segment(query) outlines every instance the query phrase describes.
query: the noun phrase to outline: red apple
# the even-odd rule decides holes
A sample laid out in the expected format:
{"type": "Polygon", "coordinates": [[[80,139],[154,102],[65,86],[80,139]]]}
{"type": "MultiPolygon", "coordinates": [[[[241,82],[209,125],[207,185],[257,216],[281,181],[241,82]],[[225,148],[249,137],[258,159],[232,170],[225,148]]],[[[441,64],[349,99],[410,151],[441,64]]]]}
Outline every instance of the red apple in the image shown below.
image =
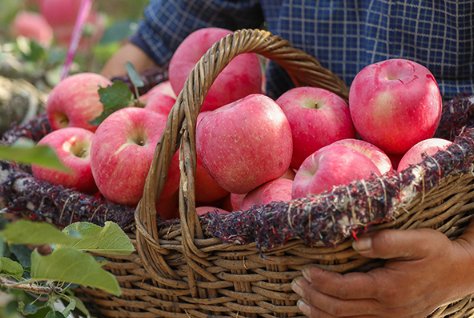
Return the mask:
{"type": "Polygon", "coordinates": [[[227,211],[233,211],[231,199],[231,194],[229,193],[220,200],[221,204],[220,205],[221,208],[227,211]]]}
{"type": "Polygon", "coordinates": [[[90,152],[94,137],[94,133],[86,129],[74,127],[70,127],[55,131],[44,136],[36,145],[46,145],[51,147],[65,167],[69,168],[71,172],[65,172],[32,164],[32,172],[33,176],[39,179],[47,181],[54,185],[59,185],[89,194],[96,193],[98,190],[93,177],[91,169],[90,152]]]}
{"type": "Polygon", "coordinates": [[[33,40],[46,47],[50,45],[53,39],[53,30],[46,20],[43,16],[35,12],[25,11],[19,11],[12,22],[11,27],[11,32],[14,37],[23,36],[33,40]]]}
{"type": "Polygon", "coordinates": [[[353,181],[369,178],[374,173],[379,176],[380,173],[373,161],[356,149],[343,145],[329,145],[320,149],[308,157],[303,163],[297,172],[293,182],[292,197],[295,198],[304,197],[313,194],[317,194],[332,190],[334,186],[347,185],[353,181]]]}
{"type": "Polygon", "coordinates": [[[102,113],[103,108],[98,91],[100,87],[106,87],[113,84],[110,80],[99,74],[86,72],[77,74],[70,76],[63,80],[52,89],[48,97],[46,104],[46,111],[51,128],[55,130],[66,127],[79,127],[87,129],[94,132],[98,127],[87,122],[94,119],[102,113]]]}
{"type": "Polygon", "coordinates": [[[442,103],[441,95],[435,78],[427,68],[415,62],[403,59],[392,59],[369,65],[360,71],[353,80],[349,94],[349,103],[352,119],[355,127],[362,139],[375,145],[388,154],[402,154],[422,140],[433,137],[441,119],[442,103]]]}
{"type": "MultiPolygon", "coordinates": [[[[91,160],[92,172],[98,188],[105,197],[118,204],[134,206],[138,203],[142,196],[145,180],[151,165],[157,143],[166,126],[166,116],[142,108],[128,107],[117,111],[105,119],[96,131],[94,142],[91,149],[91,160]]],[[[178,190],[180,174],[178,152],[173,158],[167,177],[165,187],[159,199],[164,200],[170,197],[178,190]]]]}
{"type": "Polygon", "coordinates": [[[391,162],[393,170],[396,171],[398,171],[398,166],[400,162],[404,155],[405,154],[395,154],[397,155],[391,154],[387,154],[391,162]]]}
{"type": "MultiPolygon", "coordinates": [[[[261,82],[262,74],[260,62],[256,54],[251,53],[247,53],[236,56],[220,73],[211,87],[202,105],[201,111],[213,110],[217,108],[230,103],[251,94],[261,93],[261,82]]],[[[232,31],[219,28],[204,28],[193,32],[181,43],[173,55],[169,65],[169,79],[176,96],[180,93],[189,74],[196,64],[212,45],[228,34],[232,33],[232,31]]]]}
{"type": "MultiPolygon", "coordinates": [[[[236,211],[241,210],[241,205],[248,193],[242,194],[230,193],[230,203],[231,209],[232,211],[236,211]]],[[[285,173],[278,178],[279,179],[283,179],[294,180],[296,173],[292,168],[289,168],[285,173]]],[[[256,189],[252,190],[253,191],[256,189]]]]}
{"type": "Polygon", "coordinates": [[[142,96],[138,99],[146,105],[144,108],[148,109],[161,114],[165,116],[169,116],[168,115],[174,105],[176,101],[175,99],[167,95],[160,93],[156,93],[149,95],[148,93],[142,96]]]}
{"type": "Polygon", "coordinates": [[[371,159],[377,167],[381,174],[385,174],[386,172],[393,171],[392,164],[390,159],[387,154],[386,154],[381,150],[377,147],[370,143],[362,140],[354,139],[344,139],[339,141],[334,142],[333,144],[338,144],[343,145],[354,148],[354,149],[359,151],[371,159]]]}
{"type": "MultiPolygon", "coordinates": [[[[88,17],[84,26],[80,41],[78,44],[78,50],[86,51],[91,49],[93,45],[99,42],[102,37],[105,30],[105,23],[106,18],[104,14],[98,12],[90,11],[88,17]]],[[[53,28],[55,37],[58,45],[63,47],[68,48],[70,44],[75,25],[73,24],[67,24],[63,25],[57,25],[53,28]]]]}
{"type": "Polygon", "coordinates": [[[281,107],[287,118],[290,124],[293,138],[293,155],[291,165],[292,168],[298,169],[304,160],[310,155],[319,149],[332,143],[338,140],[349,138],[356,138],[356,132],[351,117],[348,105],[343,99],[334,93],[324,89],[313,87],[298,87],[287,91],[276,100],[277,104],[281,107]]]}
{"type": "Polygon", "coordinates": [[[211,176],[204,167],[201,160],[197,157],[197,165],[195,179],[195,194],[196,200],[203,202],[212,202],[221,199],[230,193],[217,183],[211,176]]]}
{"type": "Polygon", "coordinates": [[[261,94],[253,94],[217,109],[203,117],[196,129],[196,149],[204,167],[217,183],[231,193],[246,193],[264,183],[279,177],[289,168],[293,149],[290,126],[287,119],[280,107],[270,98],[261,94]]]}
{"type": "MultiPolygon", "coordinates": [[[[198,153],[197,162],[195,178],[195,196],[197,201],[206,202],[212,202],[220,199],[229,194],[229,192],[217,183],[207,171],[203,165],[198,153]]],[[[206,111],[198,114],[197,122],[197,126],[198,126],[203,117],[210,113],[210,111],[206,111]]]]}
{"type": "Polygon", "coordinates": [[[424,160],[426,156],[431,156],[435,155],[438,151],[445,151],[453,142],[445,139],[439,138],[431,138],[421,141],[408,150],[401,159],[396,170],[400,172],[408,168],[413,165],[420,163],[424,160]]]}
{"type": "Polygon", "coordinates": [[[169,96],[175,99],[177,98],[177,94],[174,91],[169,80],[166,80],[156,85],[151,89],[149,90],[147,94],[150,95],[152,95],[156,93],[164,94],[169,96]]]}
{"type": "Polygon", "coordinates": [[[266,183],[249,192],[243,200],[239,210],[247,210],[254,205],[258,206],[278,201],[288,201],[292,199],[292,194],[293,180],[282,178],[277,178],[266,183]]]}
{"type": "Polygon", "coordinates": [[[179,191],[175,191],[175,193],[174,193],[169,196],[164,198],[160,197],[156,205],[156,210],[157,214],[158,214],[166,220],[177,219],[180,217],[179,212],[179,191]]]}
{"type": "Polygon", "coordinates": [[[248,193],[238,194],[234,193],[230,193],[230,198],[232,209],[232,211],[237,211],[241,209],[241,206],[243,201],[248,193]]]}
{"type": "Polygon", "coordinates": [[[230,212],[220,208],[209,206],[201,206],[196,208],[196,211],[198,215],[204,215],[210,212],[216,212],[219,214],[229,213],[230,212]]]}
{"type": "Polygon", "coordinates": [[[284,174],[279,177],[280,178],[292,180],[294,180],[296,173],[294,169],[290,168],[289,168],[284,174]]]}
{"type": "Polygon", "coordinates": [[[54,28],[58,26],[69,25],[74,25],[78,15],[80,8],[81,4],[81,0],[41,0],[40,3],[39,10],[51,26],[54,28]]]}

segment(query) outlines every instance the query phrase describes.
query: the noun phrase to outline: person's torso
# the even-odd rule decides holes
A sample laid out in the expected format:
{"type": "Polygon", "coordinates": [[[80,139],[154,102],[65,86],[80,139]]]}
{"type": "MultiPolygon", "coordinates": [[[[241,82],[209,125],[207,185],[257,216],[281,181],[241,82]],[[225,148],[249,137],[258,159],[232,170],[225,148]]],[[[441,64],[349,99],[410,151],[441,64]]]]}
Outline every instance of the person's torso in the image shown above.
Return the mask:
{"type": "Polygon", "coordinates": [[[293,0],[263,0],[262,6],[269,31],[290,41],[294,47],[300,48],[318,59],[324,67],[328,68],[340,77],[349,85],[354,77],[363,67],[376,62],[392,58],[406,58],[423,64],[431,71],[437,80],[443,95],[452,95],[462,92],[473,92],[474,44],[474,2],[462,0],[457,1],[415,0],[396,1],[382,0],[329,0],[315,1],[293,0]]]}

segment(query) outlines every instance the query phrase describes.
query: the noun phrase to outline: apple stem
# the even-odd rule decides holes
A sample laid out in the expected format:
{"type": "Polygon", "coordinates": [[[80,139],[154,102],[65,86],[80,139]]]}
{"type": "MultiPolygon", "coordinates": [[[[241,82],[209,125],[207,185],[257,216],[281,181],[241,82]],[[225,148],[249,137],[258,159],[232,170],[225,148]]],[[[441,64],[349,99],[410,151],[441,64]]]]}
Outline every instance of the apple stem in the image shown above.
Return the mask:
{"type": "Polygon", "coordinates": [[[84,158],[84,154],[88,151],[87,150],[86,148],[82,148],[78,155],[78,157],[82,158],[83,156],[84,158]]]}
{"type": "Polygon", "coordinates": [[[58,121],[58,122],[60,125],[61,127],[64,123],[65,124],[67,125],[69,121],[67,118],[65,118],[58,121]]]}
{"type": "Polygon", "coordinates": [[[137,107],[143,108],[147,105],[146,104],[137,99],[134,101],[134,106],[137,107]]]}
{"type": "Polygon", "coordinates": [[[140,95],[139,94],[138,88],[135,84],[134,86],[135,94],[137,99],[138,99],[140,95]]]}

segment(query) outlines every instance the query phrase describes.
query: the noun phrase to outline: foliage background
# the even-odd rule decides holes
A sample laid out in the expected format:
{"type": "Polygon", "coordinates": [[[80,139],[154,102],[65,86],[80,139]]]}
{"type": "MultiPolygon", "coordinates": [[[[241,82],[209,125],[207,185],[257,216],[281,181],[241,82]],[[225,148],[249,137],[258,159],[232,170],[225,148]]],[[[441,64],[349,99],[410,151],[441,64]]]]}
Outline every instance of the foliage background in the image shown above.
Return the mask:
{"type": "MultiPolygon", "coordinates": [[[[125,39],[135,31],[138,25],[139,20],[142,16],[142,12],[150,0],[93,0],[93,6],[94,10],[101,13],[105,16],[105,32],[99,43],[95,44],[89,51],[78,51],[75,56],[74,63],[71,73],[76,72],[99,72],[105,63],[117,50],[125,39]]],[[[10,26],[17,13],[22,10],[38,12],[38,0],[0,0],[0,46],[16,40],[12,38],[10,26]]],[[[54,42],[47,53],[55,52],[55,54],[61,56],[61,53],[65,54],[66,49],[57,47],[54,42]]],[[[2,53],[5,53],[5,46],[2,51],[0,47],[0,66],[2,62],[2,53]]],[[[61,65],[64,59],[58,59],[57,64],[61,65]]],[[[57,82],[51,81],[48,86],[53,86],[57,82]]],[[[1,77],[5,75],[0,72],[1,77]]]]}

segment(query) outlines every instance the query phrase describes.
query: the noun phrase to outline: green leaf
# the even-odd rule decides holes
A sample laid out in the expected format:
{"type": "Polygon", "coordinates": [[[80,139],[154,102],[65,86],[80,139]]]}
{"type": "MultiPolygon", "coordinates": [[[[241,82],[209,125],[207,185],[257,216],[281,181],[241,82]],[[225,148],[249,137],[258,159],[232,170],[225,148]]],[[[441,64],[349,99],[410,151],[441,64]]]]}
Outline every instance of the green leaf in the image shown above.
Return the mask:
{"type": "Polygon", "coordinates": [[[104,111],[99,116],[94,119],[90,121],[88,121],[89,124],[98,126],[99,125],[109,116],[113,113],[121,108],[117,106],[117,108],[111,108],[102,110],[104,111]]]}
{"type": "Polygon", "coordinates": [[[28,38],[23,36],[16,37],[16,44],[18,49],[21,53],[26,61],[37,62],[44,60],[46,57],[46,52],[43,46],[34,40],[28,38]]]}
{"type": "Polygon", "coordinates": [[[85,315],[83,316],[89,317],[91,316],[90,313],[83,302],[82,301],[82,300],[74,296],[67,296],[68,301],[70,299],[75,301],[75,309],[80,311],[85,315]]]}
{"type": "Polygon", "coordinates": [[[48,64],[52,65],[57,63],[61,63],[65,60],[67,53],[67,51],[61,48],[55,47],[53,47],[49,50],[48,55],[46,60],[48,64]]]}
{"type": "Polygon", "coordinates": [[[12,276],[18,277],[22,276],[23,272],[23,267],[17,262],[5,257],[1,257],[0,260],[0,271],[12,276]]]}
{"type": "Polygon", "coordinates": [[[75,243],[79,238],[74,238],[62,232],[54,226],[45,222],[33,222],[26,220],[19,220],[15,222],[7,224],[5,230],[0,231],[0,235],[7,241],[11,243],[23,244],[28,245],[59,244],[70,245],[75,243]]]}
{"type": "Polygon", "coordinates": [[[111,294],[119,296],[121,291],[117,281],[113,275],[101,267],[90,254],[84,253],[72,247],[57,248],[49,255],[41,256],[37,250],[33,251],[31,258],[32,264],[32,279],[41,281],[48,280],[73,283],[84,286],[101,289],[111,294]]]}
{"type": "Polygon", "coordinates": [[[140,76],[134,67],[131,63],[127,61],[126,63],[126,67],[127,73],[133,85],[137,87],[142,87],[145,85],[143,81],[140,77],[140,76]]]}
{"type": "Polygon", "coordinates": [[[43,46],[37,42],[33,40],[30,40],[30,53],[27,57],[26,55],[27,60],[33,61],[36,62],[40,62],[46,59],[46,52],[43,46]]]}
{"type": "Polygon", "coordinates": [[[25,138],[20,138],[13,144],[9,146],[0,145],[0,159],[28,164],[35,164],[54,169],[63,170],[61,171],[69,172],[70,170],[61,163],[55,152],[51,147],[44,145],[37,146],[33,141],[25,138]]]}
{"type": "Polygon", "coordinates": [[[75,299],[70,298],[69,301],[69,303],[62,312],[62,313],[65,317],[69,316],[70,312],[75,309],[76,305],[76,303],[75,299]]]}
{"type": "Polygon", "coordinates": [[[23,267],[30,267],[31,265],[31,261],[30,261],[32,250],[26,246],[25,245],[17,244],[11,244],[10,249],[11,251],[18,261],[23,267]]]}
{"type": "Polygon", "coordinates": [[[98,256],[94,256],[94,259],[103,266],[109,263],[109,262],[106,258],[98,256]]]}
{"type": "Polygon", "coordinates": [[[61,312],[52,310],[53,311],[49,311],[46,315],[45,318],[65,318],[65,317],[61,312]]]}
{"type": "Polygon", "coordinates": [[[26,312],[25,308],[26,306],[24,302],[20,300],[18,303],[18,307],[17,310],[21,313],[26,316],[30,313],[26,312]]]}
{"type": "Polygon", "coordinates": [[[78,233],[83,237],[78,241],[71,246],[79,250],[85,251],[96,252],[102,254],[110,254],[127,255],[133,252],[134,248],[130,241],[130,239],[126,234],[116,223],[108,221],[103,228],[99,226],[88,222],[77,222],[70,225],[63,229],[64,233],[69,234],[74,231],[78,233]]]}
{"type": "Polygon", "coordinates": [[[105,87],[101,87],[98,91],[100,96],[100,100],[104,106],[104,110],[118,105],[121,105],[125,107],[128,106],[133,99],[133,93],[125,83],[121,81],[115,80],[112,85],[105,87]]]}
{"type": "Polygon", "coordinates": [[[1,311],[3,308],[3,314],[4,314],[6,318],[14,317],[18,317],[18,301],[14,299],[17,298],[16,296],[15,298],[9,302],[2,308],[0,308],[1,311]]]}
{"type": "Polygon", "coordinates": [[[35,314],[38,310],[39,308],[36,306],[30,303],[25,306],[23,311],[29,315],[30,314],[35,314]]]}
{"type": "Polygon", "coordinates": [[[102,103],[104,107],[103,113],[88,123],[95,125],[100,125],[108,116],[114,112],[123,108],[128,107],[132,104],[134,97],[133,93],[130,89],[124,82],[116,80],[113,84],[106,87],[99,88],[98,92],[102,103]]]}
{"type": "Polygon", "coordinates": [[[4,241],[1,235],[0,238],[0,257],[5,256],[6,256],[7,252],[6,254],[7,249],[7,245],[4,241]]]}
{"type": "Polygon", "coordinates": [[[18,50],[24,55],[22,56],[27,56],[31,54],[31,51],[30,42],[28,38],[23,36],[18,36],[16,39],[16,43],[18,50]]]}

